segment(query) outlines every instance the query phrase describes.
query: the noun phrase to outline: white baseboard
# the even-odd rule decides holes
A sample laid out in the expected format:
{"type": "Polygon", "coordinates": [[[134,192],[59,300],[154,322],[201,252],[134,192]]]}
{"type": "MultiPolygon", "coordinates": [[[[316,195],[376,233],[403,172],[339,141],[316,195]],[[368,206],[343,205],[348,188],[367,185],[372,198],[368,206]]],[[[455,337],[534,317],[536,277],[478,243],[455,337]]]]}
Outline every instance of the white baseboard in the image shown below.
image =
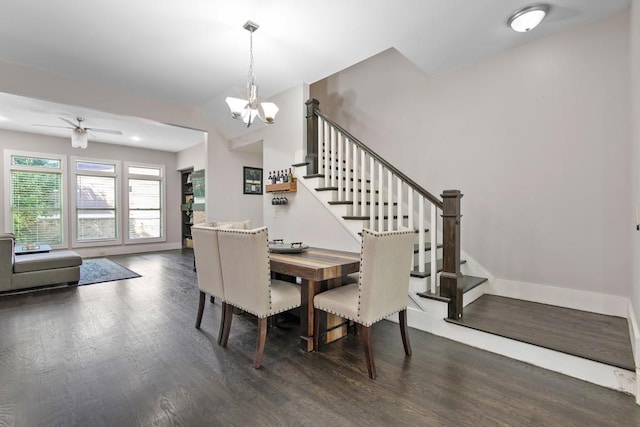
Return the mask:
{"type": "Polygon", "coordinates": [[[628,314],[629,299],[625,297],[551,286],[500,279],[494,279],[488,289],[486,293],[495,295],[519,299],[602,314],[627,318],[628,314]]]}
{"type": "Polygon", "coordinates": [[[73,250],[83,257],[86,258],[107,256],[129,254],[170,250],[181,249],[182,245],[181,242],[176,242],[168,243],[165,242],[161,243],[154,243],[131,245],[113,246],[109,246],[86,248],[73,248],[73,250]]]}
{"type": "MultiPolygon", "coordinates": [[[[635,364],[636,368],[636,378],[640,378],[640,331],[638,327],[637,319],[634,312],[633,305],[629,301],[628,310],[628,316],[627,316],[629,328],[629,332],[632,346],[632,350],[635,364]]],[[[636,403],[640,406],[640,381],[636,381],[636,403]]]]}

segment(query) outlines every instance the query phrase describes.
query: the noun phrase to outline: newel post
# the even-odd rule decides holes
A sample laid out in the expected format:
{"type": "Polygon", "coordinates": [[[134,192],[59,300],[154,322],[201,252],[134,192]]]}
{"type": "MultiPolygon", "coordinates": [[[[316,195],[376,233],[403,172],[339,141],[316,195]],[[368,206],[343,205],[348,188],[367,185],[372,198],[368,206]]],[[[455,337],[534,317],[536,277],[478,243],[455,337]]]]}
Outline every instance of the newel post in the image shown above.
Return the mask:
{"type": "Polygon", "coordinates": [[[305,102],[307,108],[306,111],[307,138],[305,162],[307,162],[307,175],[313,175],[318,174],[318,117],[314,111],[319,108],[319,100],[312,98],[305,102]]]}
{"type": "Polygon", "coordinates": [[[440,283],[441,296],[450,298],[448,309],[448,318],[453,319],[458,319],[462,317],[463,297],[463,280],[460,268],[460,232],[461,210],[461,198],[463,196],[459,190],[445,190],[441,196],[443,200],[443,269],[441,274],[440,283]]]}

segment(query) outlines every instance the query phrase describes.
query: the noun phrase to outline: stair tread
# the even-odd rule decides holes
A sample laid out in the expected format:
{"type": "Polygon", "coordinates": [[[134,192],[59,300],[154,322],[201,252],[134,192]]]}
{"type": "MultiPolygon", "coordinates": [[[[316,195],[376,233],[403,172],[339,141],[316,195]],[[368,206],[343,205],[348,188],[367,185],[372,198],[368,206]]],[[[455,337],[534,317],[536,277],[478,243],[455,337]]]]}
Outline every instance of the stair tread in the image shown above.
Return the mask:
{"type": "MultiPolygon", "coordinates": [[[[346,220],[369,220],[371,216],[365,215],[367,216],[343,216],[342,218],[346,220]]],[[[403,215],[402,219],[408,219],[408,215],[403,215]]],[[[382,219],[388,219],[390,218],[386,215],[382,217],[384,218],[382,219]]],[[[391,218],[396,219],[399,217],[395,215],[391,218]]],[[[374,218],[379,220],[379,216],[375,216],[374,218]]]]}
{"type": "MultiPolygon", "coordinates": [[[[346,200],[344,201],[329,201],[328,203],[331,205],[352,205],[354,201],[346,200]]],[[[388,201],[383,203],[384,207],[389,205],[388,201]]],[[[371,202],[367,201],[365,205],[370,206],[371,202]]],[[[375,202],[376,207],[377,206],[381,205],[380,204],[379,202],[375,202]]],[[[393,202],[393,206],[397,206],[397,202],[393,202]]]]}
{"type": "MultiPolygon", "coordinates": [[[[317,191],[338,191],[338,187],[334,187],[330,186],[331,187],[318,187],[314,189],[317,191]]],[[[366,192],[367,193],[371,193],[371,191],[367,189],[366,192]]],[[[379,192],[377,189],[374,193],[379,194],[379,192]]],[[[358,193],[360,193],[363,191],[360,189],[359,188],[358,193]]],[[[350,188],[350,192],[353,192],[353,190],[354,189],[350,188]]],[[[345,187],[344,189],[343,187],[343,191],[346,191],[345,187]]]]}
{"type": "MultiPolygon", "coordinates": [[[[418,270],[418,266],[414,266],[414,270],[410,273],[412,277],[423,278],[430,277],[431,273],[431,262],[427,262],[425,265],[425,272],[421,272],[418,270]]],[[[437,272],[441,272],[443,268],[443,260],[438,258],[436,268],[437,268],[437,272]]],[[[465,264],[467,260],[461,260],[460,263],[465,264]]],[[[417,253],[417,249],[418,248],[414,249],[414,253],[417,253]]],[[[438,245],[439,249],[443,245],[438,245]]]]}
{"type": "Polygon", "coordinates": [[[309,165],[309,162],[299,162],[301,163],[297,163],[290,165],[293,167],[298,167],[305,166],[309,165]]]}
{"type": "MultiPolygon", "coordinates": [[[[463,294],[473,289],[488,280],[487,278],[480,277],[468,275],[463,275],[463,294]]],[[[451,299],[440,295],[440,286],[437,286],[435,294],[429,291],[417,293],[417,295],[424,298],[447,302],[451,299]]]]}
{"type": "MultiPolygon", "coordinates": [[[[419,230],[415,229],[414,228],[414,233],[417,234],[419,234],[419,230]]],[[[425,233],[430,231],[428,230],[430,229],[426,228],[422,231],[425,232],[425,233]]],[[[360,232],[357,233],[359,234],[357,235],[362,236],[362,233],[360,232]]]]}

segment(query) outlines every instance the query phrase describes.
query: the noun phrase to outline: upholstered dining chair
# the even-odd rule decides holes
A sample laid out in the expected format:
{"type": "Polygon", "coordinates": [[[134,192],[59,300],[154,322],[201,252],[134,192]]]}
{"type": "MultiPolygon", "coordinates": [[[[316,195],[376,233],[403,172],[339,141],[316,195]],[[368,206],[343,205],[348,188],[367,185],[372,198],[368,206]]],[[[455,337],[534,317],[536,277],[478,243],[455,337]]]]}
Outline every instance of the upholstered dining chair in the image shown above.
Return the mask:
{"type": "Polygon", "coordinates": [[[379,232],[364,229],[362,233],[361,260],[358,282],[339,287],[317,294],[314,298],[314,347],[318,351],[320,340],[320,311],[331,313],[345,318],[356,323],[361,331],[369,377],[375,380],[376,371],[371,338],[371,326],[378,321],[398,312],[400,328],[405,354],[411,357],[411,348],[408,333],[406,312],[411,265],[414,247],[414,230],[379,232]]]}
{"type": "Polygon", "coordinates": [[[253,365],[255,369],[261,368],[266,339],[268,317],[301,306],[300,287],[295,284],[270,278],[270,263],[268,245],[268,231],[266,227],[250,230],[235,230],[227,229],[218,231],[218,238],[220,249],[220,255],[225,292],[225,321],[222,336],[222,347],[227,346],[233,315],[233,306],[258,317],[258,333],[253,365]]]}
{"type": "MultiPolygon", "coordinates": [[[[206,298],[207,293],[213,298],[219,298],[222,302],[225,299],[218,241],[218,232],[219,228],[212,227],[202,224],[191,226],[198,285],[200,291],[199,298],[199,303],[195,327],[200,329],[206,298]]],[[[218,343],[221,344],[224,319],[224,305],[223,307],[218,336],[218,343]]]]}

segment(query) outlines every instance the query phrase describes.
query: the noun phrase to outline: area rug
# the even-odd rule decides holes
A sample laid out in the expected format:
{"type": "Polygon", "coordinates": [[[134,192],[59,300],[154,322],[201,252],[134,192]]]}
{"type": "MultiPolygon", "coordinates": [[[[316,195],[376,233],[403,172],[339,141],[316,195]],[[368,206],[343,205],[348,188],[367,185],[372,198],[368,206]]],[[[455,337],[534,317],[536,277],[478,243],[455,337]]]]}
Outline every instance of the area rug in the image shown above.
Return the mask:
{"type": "Polygon", "coordinates": [[[87,285],[112,281],[141,277],[140,275],[124,267],[117,263],[106,258],[97,258],[93,259],[84,259],[80,269],[80,279],[78,285],[87,285]]]}

